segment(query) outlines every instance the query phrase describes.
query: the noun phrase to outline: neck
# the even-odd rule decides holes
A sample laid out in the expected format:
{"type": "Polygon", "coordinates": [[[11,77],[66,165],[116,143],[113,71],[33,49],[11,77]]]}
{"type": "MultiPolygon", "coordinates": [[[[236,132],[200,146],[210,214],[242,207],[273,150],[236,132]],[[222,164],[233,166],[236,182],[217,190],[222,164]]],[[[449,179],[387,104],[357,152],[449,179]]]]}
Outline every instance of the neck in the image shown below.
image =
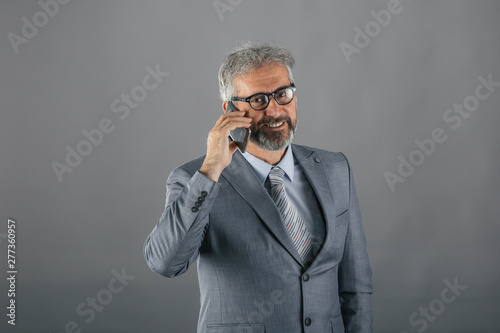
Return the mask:
{"type": "Polygon", "coordinates": [[[277,151],[273,151],[265,150],[261,148],[250,142],[249,142],[247,147],[247,151],[254,156],[260,159],[269,164],[274,165],[278,164],[281,160],[285,154],[287,148],[277,151]]]}

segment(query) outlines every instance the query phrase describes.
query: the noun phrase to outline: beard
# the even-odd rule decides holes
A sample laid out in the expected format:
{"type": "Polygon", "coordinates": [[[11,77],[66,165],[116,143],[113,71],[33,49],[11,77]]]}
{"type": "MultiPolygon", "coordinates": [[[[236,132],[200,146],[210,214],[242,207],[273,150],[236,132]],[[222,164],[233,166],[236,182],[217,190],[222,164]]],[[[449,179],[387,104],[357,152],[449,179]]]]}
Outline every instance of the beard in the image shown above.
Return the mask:
{"type": "Polygon", "coordinates": [[[285,149],[292,141],[297,127],[297,120],[294,124],[288,115],[275,118],[266,118],[262,119],[256,124],[252,123],[250,128],[251,130],[250,141],[261,149],[272,151],[277,151],[285,149]],[[285,129],[274,131],[265,125],[272,125],[281,123],[284,122],[288,125],[285,129]]]}

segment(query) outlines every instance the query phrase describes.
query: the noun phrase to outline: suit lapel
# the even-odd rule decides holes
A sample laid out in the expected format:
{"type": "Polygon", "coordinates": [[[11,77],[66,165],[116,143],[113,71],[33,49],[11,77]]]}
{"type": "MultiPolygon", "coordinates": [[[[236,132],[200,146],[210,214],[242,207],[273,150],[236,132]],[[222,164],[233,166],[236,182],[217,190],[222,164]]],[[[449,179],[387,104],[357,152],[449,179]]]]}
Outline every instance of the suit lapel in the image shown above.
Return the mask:
{"type": "Polygon", "coordinates": [[[226,180],[243,198],[252,208],[271,232],[288,252],[294,257],[297,262],[303,265],[302,261],[281,219],[281,215],[277,209],[275,204],[265,189],[261,184],[250,165],[238,150],[233,156],[233,159],[230,165],[223,170],[222,175],[226,180]]]}
{"type": "MultiPolygon", "coordinates": [[[[302,146],[293,145],[293,149],[294,155],[301,166],[304,173],[308,179],[317,197],[322,210],[325,221],[325,239],[323,244],[328,243],[333,235],[334,221],[336,215],[333,195],[332,192],[333,187],[328,181],[323,164],[317,153],[302,146]]],[[[311,265],[311,267],[321,261],[326,252],[326,248],[323,246],[311,265]]]]}

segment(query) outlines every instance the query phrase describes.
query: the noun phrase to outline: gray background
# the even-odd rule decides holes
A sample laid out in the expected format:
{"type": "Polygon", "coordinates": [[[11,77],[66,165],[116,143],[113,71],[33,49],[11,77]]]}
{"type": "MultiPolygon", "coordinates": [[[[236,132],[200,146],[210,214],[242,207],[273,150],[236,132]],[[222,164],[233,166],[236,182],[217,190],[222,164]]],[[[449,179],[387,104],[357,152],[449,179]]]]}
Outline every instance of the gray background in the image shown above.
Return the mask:
{"type": "Polygon", "coordinates": [[[353,164],[374,277],[374,332],[415,332],[423,325],[411,326],[408,317],[421,307],[438,306],[445,279],[467,285],[467,289],[425,328],[425,332],[500,332],[499,202],[500,196],[499,157],[500,87],[454,130],[443,118],[445,111],[474,94],[480,75],[500,82],[500,3],[496,1],[401,1],[402,11],[348,62],[342,53],[340,43],[354,44],[355,25],[363,29],[373,18],[369,11],[386,9],[389,1],[278,1],[220,0],[232,8],[219,16],[212,1],[75,1],[60,6],[59,11],[15,52],[7,36],[11,32],[22,36],[23,16],[31,22],[41,7],[34,1],[0,1],[0,150],[1,268],[6,276],[6,218],[17,219],[17,327],[6,324],[7,280],[1,282],[1,332],[63,332],[66,323],[74,321],[83,332],[195,332],[199,304],[196,266],[180,277],[171,280],[156,275],[147,268],[142,253],[143,242],[163,212],[166,178],[173,168],[204,153],[206,136],[221,112],[216,75],[224,56],[237,40],[280,41],[294,52],[297,62],[294,72],[298,88],[299,128],[295,142],[345,153],[353,164]],[[413,140],[429,138],[434,128],[442,128],[448,138],[402,183],[397,183],[393,192],[384,178],[384,171],[397,172],[400,155],[407,158],[417,147],[413,140]],[[85,138],[81,131],[97,128],[102,118],[109,118],[115,127],[71,173],[65,173],[61,183],[50,165],[55,161],[65,164],[66,146],[74,148],[85,138]],[[136,277],[89,323],[75,311],[78,305],[107,287],[114,269],[136,277]],[[146,66],[170,73],[124,120],[110,108],[113,101],[143,83],[146,66]]]}

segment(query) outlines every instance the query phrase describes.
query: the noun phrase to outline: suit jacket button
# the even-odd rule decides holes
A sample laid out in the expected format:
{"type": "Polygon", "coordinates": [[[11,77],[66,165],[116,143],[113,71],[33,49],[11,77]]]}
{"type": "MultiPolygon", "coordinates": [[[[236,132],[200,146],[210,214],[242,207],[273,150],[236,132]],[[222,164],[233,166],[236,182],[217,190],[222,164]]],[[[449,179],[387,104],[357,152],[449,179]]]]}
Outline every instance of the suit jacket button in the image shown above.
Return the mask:
{"type": "Polygon", "coordinates": [[[312,322],[313,321],[309,318],[306,318],[305,320],[305,324],[306,326],[310,326],[312,322]]]}
{"type": "Polygon", "coordinates": [[[201,196],[197,198],[199,200],[197,201],[203,202],[205,199],[205,197],[201,196]]]}
{"type": "Polygon", "coordinates": [[[198,207],[192,207],[191,211],[192,209],[192,213],[193,211],[195,213],[199,211],[198,207]]]}
{"type": "Polygon", "coordinates": [[[309,282],[310,276],[308,274],[304,274],[303,277],[303,281],[307,282],[308,280],[309,282]]]}
{"type": "Polygon", "coordinates": [[[207,191],[203,191],[202,190],[201,195],[204,197],[208,196],[208,192],[207,191]]]}
{"type": "Polygon", "coordinates": [[[315,157],[317,158],[314,158],[314,160],[317,164],[318,163],[321,161],[319,157],[315,157]]]}
{"type": "Polygon", "coordinates": [[[202,203],[201,201],[197,201],[197,203],[196,201],[194,205],[196,206],[194,207],[199,207],[203,204],[202,203]]]}

